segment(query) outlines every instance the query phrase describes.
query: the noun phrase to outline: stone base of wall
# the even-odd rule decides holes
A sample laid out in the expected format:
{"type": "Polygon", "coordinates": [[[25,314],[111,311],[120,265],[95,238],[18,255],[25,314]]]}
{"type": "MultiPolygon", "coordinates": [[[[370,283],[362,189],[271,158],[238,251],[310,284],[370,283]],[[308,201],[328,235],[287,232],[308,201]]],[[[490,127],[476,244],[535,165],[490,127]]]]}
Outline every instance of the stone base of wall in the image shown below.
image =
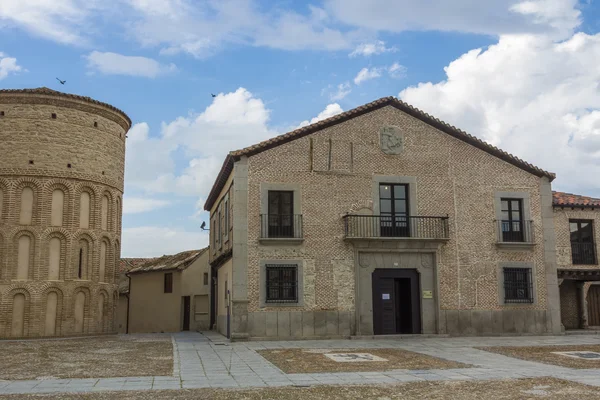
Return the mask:
{"type": "Polygon", "coordinates": [[[440,334],[446,334],[460,336],[511,335],[520,334],[541,335],[552,333],[549,314],[544,310],[521,310],[517,309],[513,310],[507,310],[440,310],[440,334]]]}
{"type": "Polygon", "coordinates": [[[248,313],[248,331],[250,339],[265,338],[308,339],[313,339],[336,338],[341,337],[348,338],[355,334],[355,319],[354,312],[350,311],[270,311],[268,312],[254,312],[248,313]]]}

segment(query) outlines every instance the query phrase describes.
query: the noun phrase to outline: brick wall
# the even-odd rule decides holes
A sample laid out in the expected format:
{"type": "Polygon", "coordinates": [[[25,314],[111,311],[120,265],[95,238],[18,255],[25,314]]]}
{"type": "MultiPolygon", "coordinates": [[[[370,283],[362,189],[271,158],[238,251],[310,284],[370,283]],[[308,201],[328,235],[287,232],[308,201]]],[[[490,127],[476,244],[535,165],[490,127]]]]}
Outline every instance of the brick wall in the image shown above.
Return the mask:
{"type": "MultiPolygon", "coordinates": [[[[544,310],[546,306],[546,294],[540,199],[540,179],[522,170],[388,106],[325,129],[311,135],[249,157],[248,166],[248,311],[276,311],[268,308],[259,309],[259,260],[278,259],[304,259],[313,275],[305,280],[304,297],[309,299],[302,308],[295,307],[288,310],[353,310],[354,281],[347,266],[354,264],[354,246],[344,240],[343,215],[350,212],[372,212],[372,186],[373,174],[417,177],[417,203],[418,216],[450,216],[450,239],[437,253],[437,266],[439,273],[439,301],[441,310],[496,310],[505,308],[499,304],[498,267],[500,262],[520,261],[534,263],[537,299],[534,305],[509,306],[513,310],[518,308],[544,310]],[[301,185],[304,232],[304,244],[293,246],[259,245],[260,183],[273,183],[292,183],[301,185]],[[530,193],[531,216],[538,244],[532,249],[521,251],[502,250],[496,247],[494,192],[515,191],[530,193]],[[379,147],[379,130],[386,125],[398,126],[404,134],[404,152],[400,155],[385,155],[379,147]]],[[[287,311],[282,306],[277,311],[287,311]]]]}
{"type": "Polygon", "coordinates": [[[23,337],[45,336],[47,297],[50,292],[57,293],[56,336],[74,335],[74,302],[78,292],[85,293],[83,334],[115,332],[114,320],[118,298],[116,280],[120,248],[122,201],[124,171],[125,137],[129,124],[124,114],[90,100],[75,99],[59,94],[26,94],[0,93],[0,111],[4,111],[4,116],[0,117],[0,141],[3,152],[0,162],[0,337],[12,336],[14,294],[21,293],[25,296],[23,337]],[[18,261],[18,242],[22,234],[31,237],[28,280],[15,280],[18,261]],[[32,188],[34,194],[31,223],[20,225],[21,194],[24,187],[32,188]],[[52,238],[60,239],[59,279],[48,281],[50,258],[49,243],[52,238]],[[89,248],[88,261],[89,273],[87,279],[78,279],[79,243],[83,240],[87,241],[89,248]],[[54,190],[61,190],[64,195],[60,227],[51,225],[52,199],[54,190]],[[90,193],[90,222],[88,228],[80,229],[80,198],[83,191],[90,193]],[[103,241],[106,250],[104,280],[100,283],[100,261],[103,241]],[[102,229],[102,198],[107,197],[105,213],[108,225],[102,229]]]}

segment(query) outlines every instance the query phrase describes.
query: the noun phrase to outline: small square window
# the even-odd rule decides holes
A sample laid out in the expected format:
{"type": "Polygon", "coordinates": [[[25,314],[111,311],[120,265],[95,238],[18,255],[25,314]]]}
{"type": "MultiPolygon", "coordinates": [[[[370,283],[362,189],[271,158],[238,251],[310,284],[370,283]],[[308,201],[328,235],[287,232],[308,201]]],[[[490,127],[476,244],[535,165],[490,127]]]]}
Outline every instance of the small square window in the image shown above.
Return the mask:
{"type": "Polygon", "coordinates": [[[504,280],[505,303],[533,303],[533,288],[531,268],[503,268],[504,280]]]}
{"type": "Polygon", "coordinates": [[[29,164],[32,165],[34,164],[34,160],[29,160],[29,164]]]}
{"type": "Polygon", "coordinates": [[[203,276],[203,283],[205,286],[208,285],[208,273],[204,273],[203,276]]]}
{"type": "Polygon", "coordinates": [[[98,126],[98,122],[96,121],[94,121],[94,127],[97,128],[98,126]]]}
{"type": "Polygon", "coordinates": [[[71,168],[71,164],[69,164],[71,163],[67,164],[67,168],[71,168]]]}
{"type": "Polygon", "coordinates": [[[173,287],[173,274],[171,273],[167,273],[165,274],[164,275],[164,293],[172,293],[173,287]]]}
{"type": "Polygon", "coordinates": [[[5,112],[4,111],[0,111],[0,117],[4,117],[5,116],[5,112]]]}
{"type": "Polygon", "coordinates": [[[295,264],[266,264],[266,303],[298,303],[298,266],[295,264]]]}
{"type": "Polygon", "coordinates": [[[57,118],[57,114],[56,113],[52,113],[51,116],[52,119],[56,119],[57,118]]]}

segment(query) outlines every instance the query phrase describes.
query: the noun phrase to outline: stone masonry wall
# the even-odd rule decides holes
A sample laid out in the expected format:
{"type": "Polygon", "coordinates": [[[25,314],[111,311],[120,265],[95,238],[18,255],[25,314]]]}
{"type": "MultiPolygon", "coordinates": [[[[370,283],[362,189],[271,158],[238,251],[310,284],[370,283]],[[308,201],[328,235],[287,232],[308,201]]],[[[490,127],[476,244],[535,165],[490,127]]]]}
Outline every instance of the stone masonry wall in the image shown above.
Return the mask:
{"type": "Polygon", "coordinates": [[[15,337],[14,323],[22,324],[21,337],[48,336],[47,327],[55,317],[54,336],[106,333],[114,332],[118,295],[116,281],[120,247],[125,146],[125,136],[130,123],[123,114],[90,100],[69,98],[57,92],[44,94],[17,94],[0,92],[0,144],[2,152],[0,159],[0,338],[15,337]],[[89,194],[89,226],[80,229],[81,199],[83,191],[89,194]],[[25,188],[33,192],[31,216],[24,224],[22,215],[27,203],[22,197],[25,188]],[[21,236],[29,236],[29,255],[20,254],[21,236]],[[51,256],[50,241],[56,237],[59,241],[58,259],[51,256]],[[23,263],[28,265],[26,278],[17,279],[18,270],[23,263]],[[51,281],[50,270],[53,262],[58,262],[58,271],[51,281]],[[62,200],[53,202],[55,192],[62,191],[62,200]],[[86,269],[79,278],[80,256],[86,269]],[[84,300],[77,305],[79,311],[75,311],[78,297],[84,300]],[[52,305],[47,303],[49,295],[54,299],[52,305]],[[100,278],[103,262],[104,278],[100,278]]]}

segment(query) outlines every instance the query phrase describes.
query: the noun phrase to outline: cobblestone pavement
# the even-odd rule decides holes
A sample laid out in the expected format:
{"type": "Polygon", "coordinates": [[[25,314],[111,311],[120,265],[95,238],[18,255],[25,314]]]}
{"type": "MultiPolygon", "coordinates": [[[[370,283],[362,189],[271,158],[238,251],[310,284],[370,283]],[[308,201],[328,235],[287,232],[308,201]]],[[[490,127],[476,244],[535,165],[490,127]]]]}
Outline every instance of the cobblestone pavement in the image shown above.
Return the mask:
{"type": "Polygon", "coordinates": [[[516,359],[475,349],[475,347],[498,346],[527,346],[600,344],[600,335],[524,337],[464,338],[407,338],[372,340],[331,340],[252,342],[230,343],[220,335],[212,332],[201,333],[185,332],[173,334],[174,362],[174,374],[169,376],[85,379],[54,379],[42,380],[0,381],[0,394],[9,394],[112,391],[119,390],[152,390],[204,388],[254,388],[258,387],[357,384],[389,384],[429,380],[486,380],[533,377],[554,377],[585,384],[600,386],[600,369],[573,369],[516,359]],[[382,372],[361,372],[286,374],[258,354],[256,350],[277,348],[338,349],[350,348],[354,349],[399,348],[472,365],[473,368],[429,370],[393,370],[382,372]]]}

